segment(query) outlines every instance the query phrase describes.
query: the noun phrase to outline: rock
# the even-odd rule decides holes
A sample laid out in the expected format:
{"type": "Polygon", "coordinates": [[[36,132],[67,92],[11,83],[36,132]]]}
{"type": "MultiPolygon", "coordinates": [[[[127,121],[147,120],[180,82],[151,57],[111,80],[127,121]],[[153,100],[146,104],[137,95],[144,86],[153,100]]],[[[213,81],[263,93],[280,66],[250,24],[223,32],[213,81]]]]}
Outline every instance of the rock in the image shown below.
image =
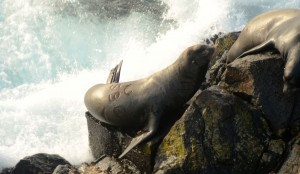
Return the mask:
{"type": "Polygon", "coordinates": [[[217,60],[215,64],[208,70],[207,77],[208,75],[207,79],[208,85],[209,86],[217,85],[221,80],[223,74],[226,69],[226,60],[227,56],[226,55],[227,51],[226,51],[221,58],[217,60]]]}
{"type": "Polygon", "coordinates": [[[242,32],[232,32],[228,33],[219,33],[214,35],[210,38],[205,40],[205,43],[209,45],[214,44],[218,45],[218,50],[217,48],[216,52],[212,58],[210,64],[213,65],[217,62],[216,61],[220,59],[226,51],[228,51],[233,44],[237,39],[239,35],[242,32]]]}
{"type": "Polygon", "coordinates": [[[96,170],[106,173],[122,173],[135,174],[139,174],[141,173],[134,164],[130,161],[126,159],[122,159],[122,160],[114,158],[109,157],[105,157],[99,162],[94,166],[98,169],[96,170]]]}
{"type": "Polygon", "coordinates": [[[298,136],[298,137],[294,143],[293,144],[289,154],[287,158],[282,166],[279,171],[278,174],[299,174],[300,172],[300,136],[298,136]]]}
{"type": "Polygon", "coordinates": [[[194,103],[188,108],[181,118],[177,121],[168,134],[163,140],[160,146],[155,160],[154,173],[214,173],[265,173],[270,171],[277,164],[285,150],[285,143],[281,140],[273,140],[271,137],[271,132],[265,120],[260,113],[260,111],[254,108],[234,95],[217,86],[213,86],[208,89],[201,92],[194,103]]]}
{"type": "Polygon", "coordinates": [[[237,39],[240,33],[241,32],[233,32],[225,34],[221,33],[220,32],[217,36],[216,34],[212,39],[210,39],[213,44],[217,44],[218,46],[217,52],[214,55],[210,64],[212,65],[208,72],[208,77],[207,77],[209,85],[212,86],[212,85],[216,85],[220,82],[221,78],[222,75],[226,68],[226,57],[227,59],[226,53],[237,39]]]}
{"type": "MultiPolygon", "coordinates": [[[[87,112],[86,115],[89,133],[89,144],[93,155],[96,159],[101,157],[104,155],[110,156],[116,158],[121,154],[124,149],[128,146],[132,138],[132,137],[125,133],[127,131],[120,130],[120,129],[101,122],[93,117],[92,115],[87,112]]],[[[134,162],[135,165],[143,172],[148,172],[148,174],[151,170],[151,161],[152,163],[151,157],[153,149],[151,145],[147,144],[143,144],[138,146],[138,147],[133,149],[129,152],[128,152],[124,158],[134,162]]],[[[133,135],[134,137],[134,133],[130,133],[133,135]]]]}
{"type": "Polygon", "coordinates": [[[55,169],[58,165],[63,165],[67,164],[70,165],[70,163],[63,158],[58,155],[53,155],[41,153],[26,157],[18,162],[12,171],[12,174],[42,174],[40,173],[47,174],[52,174],[55,169]]]}
{"type": "Polygon", "coordinates": [[[76,168],[70,165],[66,164],[64,165],[59,165],[57,166],[52,174],[79,174],[79,173],[76,168]]]}
{"type": "Polygon", "coordinates": [[[111,157],[106,156],[96,161],[89,164],[86,164],[86,163],[82,165],[78,168],[79,173],[84,174],[100,174],[105,173],[103,174],[112,173],[119,173],[134,174],[138,174],[143,173],[138,170],[138,169],[133,163],[126,159],[119,159],[111,157]]]}
{"type": "Polygon", "coordinates": [[[291,138],[295,137],[296,136],[300,133],[300,91],[297,92],[291,95],[295,96],[294,97],[294,107],[292,116],[289,119],[289,125],[288,129],[290,130],[290,134],[291,138]]]}
{"type": "Polygon", "coordinates": [[[241,32],[229,32],[231,33],[224,34],[220,34],[214,43],[214,44],[218,45],[217,53],[214,55],[215,57],[213,61],[210,63],[215,64],[216,60],[219,60],[227,50],[231,49],[230,48],[234,43],[237,39],[240,33],[241,32]]]}
{"type": "Polygon", "coordinates": [[[272,129],[280,136],[283,136],[287,129],[289,125],[289,120],[293,111],[294,95],[287,95],[283,93],[283,78],[284,62],[279,54],[272,54],[269,52],[267,53],[254,55],[250,55],[240,59],[237,59],[231,63],[227,65],[226,71],[224,73],[220,85],[224,87],[229,91],[232,92],[245,100],[249,102],[256,107],[260,108],[272,129]]]}
{"type": "Polygon", "coordinates": [[[122,172],[124,173],[122,165],[116,160],[113,158],[107,157],[105,158],[95,165],[95,167],[96,167],[98,171],[109,173],[122,173],[122,172]]]}
{"type": "Polygon", "coordinates": [[[118,142],[120,141],[118,137],[122,137],[125,136],[120,131],[120,130],[114,127],[101,122],[95,118],[88,112],[86,112],[86,116],[89,134],[89,145],[93,155],[96,158],[100,158],[103,154],[117,157],[122,151],[121,152],[122,147],[120,143],[118,142]]]}
{"type": "Polygon", "coordinates": [[[2,169],[2,171],[0,173],[1,174],[11,174],[13,169],[14,168],[6,168],[2,169]]]}

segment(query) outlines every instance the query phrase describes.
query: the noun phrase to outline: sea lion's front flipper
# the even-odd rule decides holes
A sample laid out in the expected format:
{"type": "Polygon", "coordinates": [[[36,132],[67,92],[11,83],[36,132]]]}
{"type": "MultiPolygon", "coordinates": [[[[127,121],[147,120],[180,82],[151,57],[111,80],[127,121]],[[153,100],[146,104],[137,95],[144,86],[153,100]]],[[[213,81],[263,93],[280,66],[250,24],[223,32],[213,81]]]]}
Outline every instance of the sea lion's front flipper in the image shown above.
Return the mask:
{"type": "Polygon", "coordinates": [[[247,51],[246,51],[239,56],[238,58],[241,58],[246,56],[249,55],[257,54],[265,50],[272,48],[274,48],[274,42],[273,40],[269,40],[265,42],[263,42],[263,43],[259,45],[254,47],[251,49],[247,51]]]}
{"type": "Polygon", "coordinates": [[[121,158],[125,155],[133,148],[141,143],[145,142],[151,139],[152,137],[156,132],[158,128],[159,120],[159,116],[155,115],[152,113],[150,113],[149,121],[148,126],[149,131],[143,133],[132,139],[131,143],[128,146],[124,151],[119,157],[120,158],[121,158]]]}
{"type": "Polygon", "coordinates": [[[122,59],[121,62],[118,64],[112,69],[111,70],[109,75],[107,79],[107,83],[106,81],[107,84],[114,83],[118,83],[120,78],[120,74],[123,61],[122,59]]]}

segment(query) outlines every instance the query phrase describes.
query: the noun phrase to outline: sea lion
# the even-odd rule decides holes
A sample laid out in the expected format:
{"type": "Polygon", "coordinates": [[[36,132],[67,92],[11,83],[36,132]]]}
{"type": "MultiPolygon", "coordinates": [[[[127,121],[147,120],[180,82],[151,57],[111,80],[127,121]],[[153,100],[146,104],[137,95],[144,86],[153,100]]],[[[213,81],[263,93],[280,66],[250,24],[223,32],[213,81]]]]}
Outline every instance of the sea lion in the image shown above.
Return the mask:
{"type": "Polygon", "coordinates": [[[175,109],[179,108],[187,102],[199,88],[201,84],[205,79],[205,75],[207,71],[209,62],[214,52],[215,47],[204,45],[195,45],[186,49],[175,62],[166,68],[146,78],[139,80],[121,83],[102,84],[98,84],[90,88],[86,93],[84,99],[86,107],[91,114],[93,116],[103,122],[115,126],[131,130],[139,130],[143,132],[133,139],[129,145],[119,157],[120,158],[138,144],[145,142],[151,139],[156,132],[159,126],[160,118],[166,116],[175,109]]]}
{"type": "Polygon", "coordinates": [[[233,45],[228,52],[227,57],[227,63],[231,62],[235,59],[244,57],[251,54],[255,54],[265,50],[274,48],[278,50],[286,62],[284,73],[284,92],[292,92],[298,90],[300,86],[300,10],[296,9],[286,9],[282,10],[276,10],[264,13],[255,17],[245,26],[236,42],[233,45]]]}

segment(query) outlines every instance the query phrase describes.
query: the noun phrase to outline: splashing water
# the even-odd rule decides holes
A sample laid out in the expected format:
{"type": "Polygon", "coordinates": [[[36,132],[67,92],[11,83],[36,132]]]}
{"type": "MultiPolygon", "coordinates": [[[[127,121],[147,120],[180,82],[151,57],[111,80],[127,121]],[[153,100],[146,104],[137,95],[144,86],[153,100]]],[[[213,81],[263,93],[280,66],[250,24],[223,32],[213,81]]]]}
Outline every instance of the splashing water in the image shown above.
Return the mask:
{"type": "Polygon", "coordinates": [[[122,58],[124,62],[120,81],[132,80],[144,77],[171,64],[186,47],[200,42],[214,33],[241,30],[248,20],[265,11],[281,8],[300,8],[300,2],[296,0],[271,0],[267,1],[259,0],[250,1],[242,0],[225,0],[221,2],[217,0],[164,0],[160,2],[153,3],[148,10],[149,4],[140,4],[133,6],[126,4],[122,1],[110,1],[97,6],[92,1],[74,0],[0,0],[0,161],[0,168],[12,166],[25,156],[41,152],[59,154],[75,165],[92,159],[89,149],[87,128],[84,114],[86,110],[82,100],[86,90],[95,83],[104,83],[111,67],[118,63],[122,58]],[[119,13],[111,15],[111,11],[99,12],[104,4],[103,9],[122,7],[119,13]]]}

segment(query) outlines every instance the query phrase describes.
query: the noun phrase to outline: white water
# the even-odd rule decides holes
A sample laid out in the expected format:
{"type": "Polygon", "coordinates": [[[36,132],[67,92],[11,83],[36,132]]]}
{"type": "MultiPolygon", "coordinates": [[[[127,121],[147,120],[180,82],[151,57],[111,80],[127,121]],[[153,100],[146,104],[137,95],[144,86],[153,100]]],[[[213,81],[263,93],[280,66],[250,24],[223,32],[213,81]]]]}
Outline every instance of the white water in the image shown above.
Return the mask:
{"type": "Polygon", "coordinates": [[[170,8],[164,14],[163,20],[171,19],[177,23],[168,23],[150,15],[135,11],[128,16],[115,19],[102,19],[81,7],[77,0],[0,0],[0,168],[12,166],[25,156],[32,155],[39,152],[59,154],[75,165],[92,159],[88,145],[88,134],[84,114],[86,109],[83,103],[83,97],[86,90],[95,83],[104,83],[110,69],[122,59],[124,60],[121,76],[121,81],[132,80],[146,76],[168,65],[176,59],[183,49],[204,39],[215,33],[240,30],[253,16],[272,9],[287,8],[300,8],[300,0],[251,0],[163,0],[170,8]],[[58,9],[71,4],[76,7],[77,15],[71,15],[63,12],[58,9]]]}

